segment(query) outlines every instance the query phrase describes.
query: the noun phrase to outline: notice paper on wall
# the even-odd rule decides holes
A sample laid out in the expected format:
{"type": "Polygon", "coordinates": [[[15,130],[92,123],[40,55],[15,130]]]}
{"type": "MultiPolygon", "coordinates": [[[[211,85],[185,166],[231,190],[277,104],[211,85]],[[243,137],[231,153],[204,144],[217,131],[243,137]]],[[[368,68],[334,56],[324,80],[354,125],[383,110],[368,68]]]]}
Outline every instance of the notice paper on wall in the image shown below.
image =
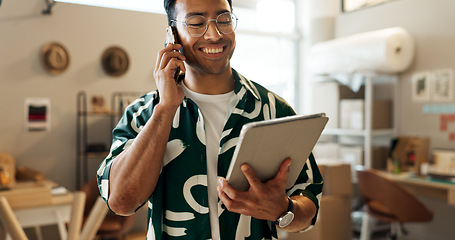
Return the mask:
{"type": "Polygon", "coordinates": [[[413,74],[412,79],[412,100],[416,102],[452,102],[455,94],[454,73],[454,69],[437,69],[439,70],[417,72],[413,74]]]}
{"type": "Polygon", "coordinates": [[[431,75],[431,84],[432,82],[431,91],[431,96],[433,101],[442,102],[452,102],[454,97],[454,73],[453,69],[443,69],[441,70],[433,71],[431,75]]]}
{"type": "Polygon", "coordinates": [[[28,131],[46,131],[50,130],[50,99],[46,98],[25,98],[25,129],[28,131]]]}
{"type": "Polygon", "coordinates": [[[455,141],[455,105],[453,101],[455,97],[454,69],[449,68],[447,69],[439,69],[428,71],[422,71],[414,73],[411,79],[412,83],[411,92],[413,101],[419,103],[424,103],[422,107],[422,113],[427,114],[435,114],[439,115],[439,131],[448,134],[448,141],[455,141]]]}

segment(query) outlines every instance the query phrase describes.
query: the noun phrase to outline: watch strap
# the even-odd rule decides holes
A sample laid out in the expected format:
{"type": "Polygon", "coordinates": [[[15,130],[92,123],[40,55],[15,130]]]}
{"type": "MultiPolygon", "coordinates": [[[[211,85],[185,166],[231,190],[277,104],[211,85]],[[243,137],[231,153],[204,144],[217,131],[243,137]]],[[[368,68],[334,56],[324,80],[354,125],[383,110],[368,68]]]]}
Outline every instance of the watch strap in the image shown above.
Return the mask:
{"type": "Polygon", "coordinates": [[[284,216],[286,213],[291,212],[292,212],[294,205],[293,207],[293,203],[291,199],[290,198],[289,196],[288,198],[288,203],[289,201],[288,207],[286,212],[275,221],[272,221],[272,223],[277,224],[279,224],[279,221],[283,215],[284,216]]]}

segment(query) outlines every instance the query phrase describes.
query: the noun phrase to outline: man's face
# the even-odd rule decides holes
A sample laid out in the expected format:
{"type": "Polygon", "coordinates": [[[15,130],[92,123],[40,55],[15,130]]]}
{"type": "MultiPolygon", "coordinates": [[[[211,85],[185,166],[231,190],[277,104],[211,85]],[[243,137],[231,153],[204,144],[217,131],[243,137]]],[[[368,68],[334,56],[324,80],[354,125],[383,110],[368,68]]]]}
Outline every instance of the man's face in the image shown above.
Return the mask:
{"type": "MultiPolygon", "coordinates": [[[[185,25],[181,23],[176,23],[176,25],[186,59],[187,70],[193,70],[208,74],[218,74],[223,72],[230,68],[230,60],[235,48],[235,33],[227,34],[223,34],[218,30],[214,21],[209,23],[206,33],[200,37],[194,37],[189,34],[185,25]]],[[[189,17],[195,15],[201,15],[208,19],[216,19],[219,14],[225,12],[230,12],[230,8],[229,3],[225,0],[177,0],[175,5],[176,13],[176,20],[184,22],[189,17]]]]}

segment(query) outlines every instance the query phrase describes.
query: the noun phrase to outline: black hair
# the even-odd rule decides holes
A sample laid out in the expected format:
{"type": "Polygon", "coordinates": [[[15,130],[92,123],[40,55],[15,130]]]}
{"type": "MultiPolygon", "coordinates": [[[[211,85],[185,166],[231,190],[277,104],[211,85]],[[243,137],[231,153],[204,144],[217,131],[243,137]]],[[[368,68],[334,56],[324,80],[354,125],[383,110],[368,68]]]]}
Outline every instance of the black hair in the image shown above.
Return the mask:
{"type": "MultiPolygon", "coordinates": [[[[168,24],[170,27],[171,23],[171,20],[174,20],[176,16],[175,8],[175,4],[176,0],[164,0],[164,8],[167,14],[168,20],[168,24]]],[[[231,8],[232,11],[232,0],[227,0],[231,8]]]]}

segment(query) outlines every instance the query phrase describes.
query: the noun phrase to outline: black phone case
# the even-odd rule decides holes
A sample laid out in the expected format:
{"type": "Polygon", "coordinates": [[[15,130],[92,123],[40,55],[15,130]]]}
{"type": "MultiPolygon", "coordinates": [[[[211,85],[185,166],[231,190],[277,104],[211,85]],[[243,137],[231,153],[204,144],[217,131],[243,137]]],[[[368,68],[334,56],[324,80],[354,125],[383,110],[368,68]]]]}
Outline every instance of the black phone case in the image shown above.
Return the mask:
{"type": "MultiPolygon", "coordinates": [[[[167,34],[165,42],[165,47],[170,43],[174,44],[179,43],[178,38],[177,31],[175,27],[173,26],[169,26],[167,32],[167,34]]],[[[177,83],[179,83],[183,80],[185,75],[183,74],[185,73],[180,70],[180,66],[175,69],[174,78],[177,83]]]]}

